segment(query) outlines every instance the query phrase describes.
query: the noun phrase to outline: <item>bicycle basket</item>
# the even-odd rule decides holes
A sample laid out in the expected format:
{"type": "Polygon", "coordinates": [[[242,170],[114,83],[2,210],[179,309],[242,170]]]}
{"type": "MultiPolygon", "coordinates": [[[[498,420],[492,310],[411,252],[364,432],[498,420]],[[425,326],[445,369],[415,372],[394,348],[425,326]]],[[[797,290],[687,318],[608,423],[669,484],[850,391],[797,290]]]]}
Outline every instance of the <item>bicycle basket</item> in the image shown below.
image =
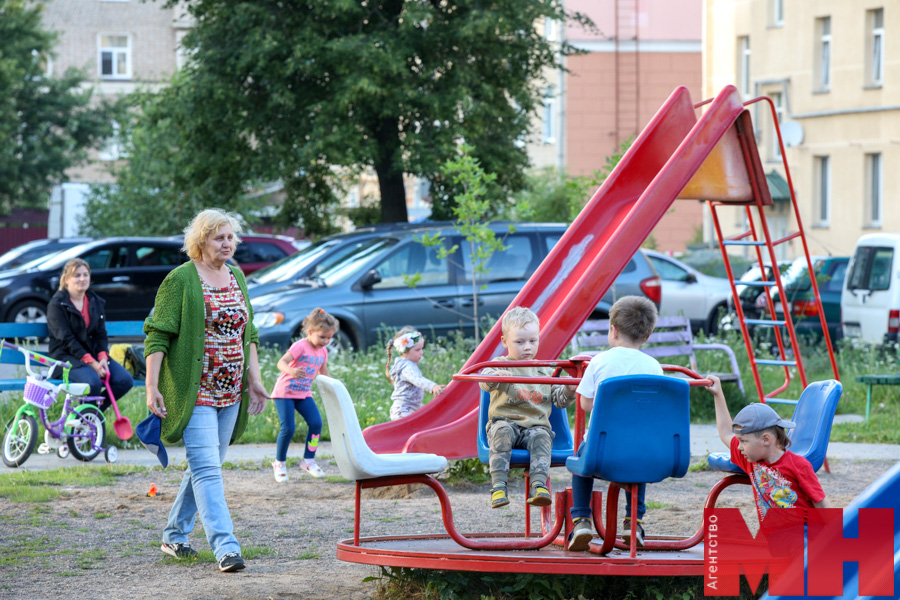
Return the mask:
{"type": "Polygon", "coordinates": [[[27,377],[26,383],[24,389],[24,398],[26,402],[45,410],[50,408],[56,400],[55,386],[44,381],[31,377],[27,377]]]}

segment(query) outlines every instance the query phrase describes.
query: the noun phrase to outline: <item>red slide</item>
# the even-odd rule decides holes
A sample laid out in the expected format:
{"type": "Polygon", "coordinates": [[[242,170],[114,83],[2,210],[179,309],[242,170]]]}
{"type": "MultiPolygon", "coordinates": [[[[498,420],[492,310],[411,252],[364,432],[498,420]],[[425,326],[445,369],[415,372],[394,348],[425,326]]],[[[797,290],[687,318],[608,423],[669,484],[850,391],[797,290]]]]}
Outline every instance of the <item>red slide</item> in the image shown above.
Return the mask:
{"type": "MultiPolygon", "coordinates": [[[[531,307],[541,320],[541,341],[538,359],[553,360],[560,355],[630,259],[743,110],[739,94],[733,86],[727,86],[698,120],[687,88],[676,89],[638,137],[616,167],[510,305],[531,307]]],[[[476,431],[478,415],[478,391],[475,383],[454,381],[440,395],[411,416],[400,420],[371,426],[363,432],[369,446],[378,453],[427,452],[455,459],[476,457],[476,431]]],[[[465,365],[488,360],[501,354],[499,319],[465,365]]]]}

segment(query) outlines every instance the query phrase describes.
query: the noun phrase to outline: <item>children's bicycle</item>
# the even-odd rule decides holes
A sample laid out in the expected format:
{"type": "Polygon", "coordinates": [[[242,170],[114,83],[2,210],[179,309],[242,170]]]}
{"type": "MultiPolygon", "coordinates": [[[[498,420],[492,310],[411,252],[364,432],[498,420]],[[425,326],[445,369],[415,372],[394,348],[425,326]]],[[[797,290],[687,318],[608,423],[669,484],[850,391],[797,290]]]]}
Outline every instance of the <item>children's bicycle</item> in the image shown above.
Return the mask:
{"type": "Polygon", "coordinates": [[[66,458],[70,453],[77,459],[84,462],[90,461],[103,452],[107,462],[112,463],[117,460],[117,448],[113,446],[103,447],[106,438],[105,417],[98,407],[102,397],[87,396],[89,384],[68,382],[69,363],[55,360],[7,342],[2,341],[3,347],[21,352],[25,357],[25,366],[27,377],[24,392],[24,402],[7,426],[2,445],[2,460],[9,467],[14,468],[22,465],[34,451],[37,444],[39,419],[45,430],[44,441],[38,448],[38,454],[47,454],[54,450],[60,458],[66,458]],[[47,376],[33,372],[29,363],[33,360],[48,368],[48,375],[60,366],[63,370],[63,385],[53,384],[47,376]],[[46,413],[57,400],[61,393],[65,394],[61,416],[51,423],[46,413]]]}

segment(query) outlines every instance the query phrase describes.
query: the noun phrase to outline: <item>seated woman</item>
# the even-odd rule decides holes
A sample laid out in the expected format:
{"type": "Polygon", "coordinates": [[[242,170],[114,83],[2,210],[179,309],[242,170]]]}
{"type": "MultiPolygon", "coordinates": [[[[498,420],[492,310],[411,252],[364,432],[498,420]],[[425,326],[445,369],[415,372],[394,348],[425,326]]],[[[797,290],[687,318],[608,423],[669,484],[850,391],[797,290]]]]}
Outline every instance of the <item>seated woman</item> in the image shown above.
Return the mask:
{"type": "MultiPolygon", "coordinates": [[[[108,356],[108,342],[104,309],[105,301],[89,289],[90,283],[90,267],[83,259],[75,258],[65,264],[60,280],[59,289],[51,299],[48,305],[47,317],[49,333],[49,355],[55,359],[69,362],[72,366],[68,381],[90,384],[90,396],[108,396],[104,382],[108,373],[110,386],[114,397],[118,400],[132,388],[134,383],[132,376],[125,368],[108,356]]],[[[112,404],[107,397],[99,407],[103,411],[112,404]]]]}

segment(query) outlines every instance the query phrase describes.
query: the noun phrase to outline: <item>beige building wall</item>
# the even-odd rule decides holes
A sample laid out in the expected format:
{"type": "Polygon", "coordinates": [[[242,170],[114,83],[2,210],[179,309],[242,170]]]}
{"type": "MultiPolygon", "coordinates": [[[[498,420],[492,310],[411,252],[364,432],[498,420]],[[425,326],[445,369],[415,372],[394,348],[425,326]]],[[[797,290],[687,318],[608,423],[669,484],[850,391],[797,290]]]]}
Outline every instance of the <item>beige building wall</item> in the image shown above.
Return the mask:
{"type": "MultiPolygon", "coordinates": [[[[785,152],[810,250],[814,254],[850,255],[859,236],[874,231],[900,231],[900,212],[897,208],[900,155],[900,3],[895,0],[818,0],[812,3],[781,0],[704,0],[703,94],[713,96],[726,85],[735,84],[747,98],[768,94],[782,106],[782,128],[792,145],[785,152]],[[874,73],[875,50],[880,44],[883,68],[880,78],[874,73]],[[784,126],[785,120],[797,124],[784,126]]],[[[752,108],[760,156],[767,174],[773,170],[785,177],[785,170],[775,148],[771,112],[760,103],[752,108]]],[[[737,209],[729,209],[731,216],[721,219],[727,235],[743,228],[743,217],[737,209]]],[[[792,216],[774,216],[775,230],[795,231],[798,225],[792,216]]],[[[785,245],[782,257],[794,258],[803,251],[797,240],[785,245]]]]}

